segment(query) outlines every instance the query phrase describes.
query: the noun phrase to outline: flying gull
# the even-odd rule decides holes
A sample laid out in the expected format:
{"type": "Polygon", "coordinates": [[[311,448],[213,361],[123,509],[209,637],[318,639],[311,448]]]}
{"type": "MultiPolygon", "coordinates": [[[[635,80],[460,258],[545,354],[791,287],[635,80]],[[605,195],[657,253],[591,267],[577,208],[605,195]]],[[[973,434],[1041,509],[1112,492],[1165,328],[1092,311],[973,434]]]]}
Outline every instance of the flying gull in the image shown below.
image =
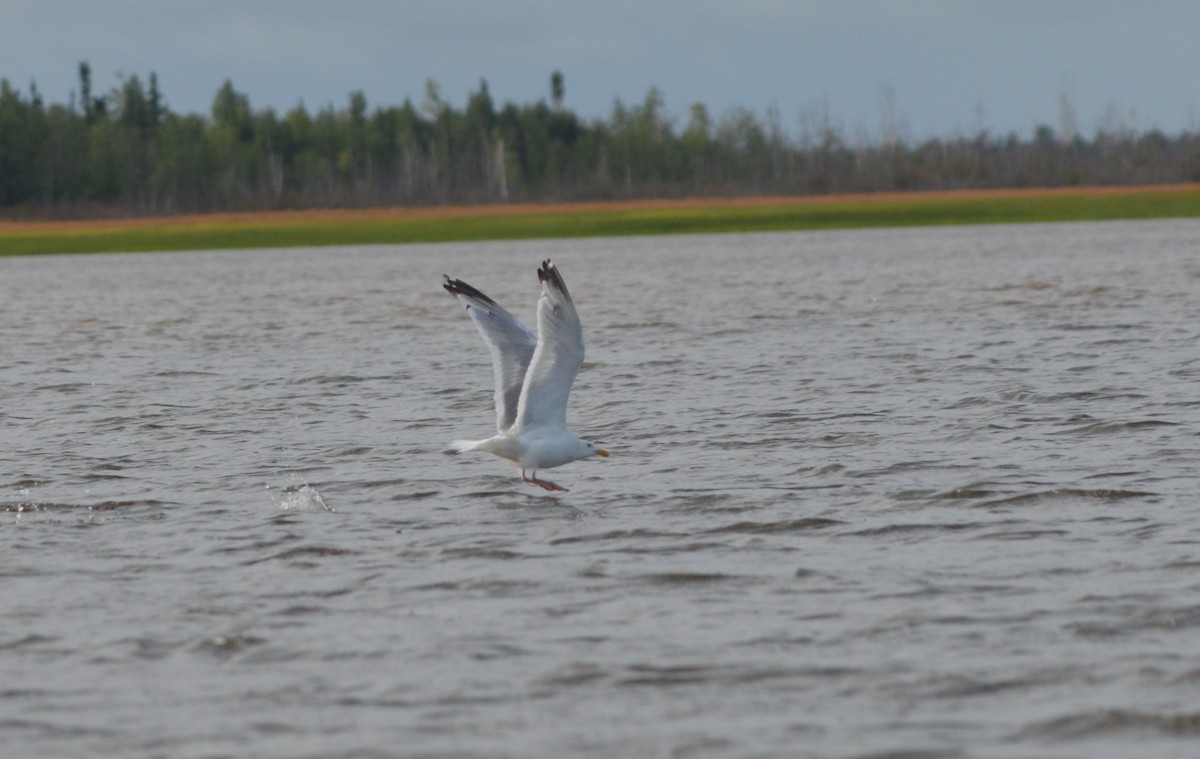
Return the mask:
{"type": "Polygon", "coordinates": [[[537,309],[537,337],[519,320],[485,294],[463,281],[445,276],[444,288],[456,297],[474,323],[490,351],[494,370],[497,435],[478,441],[453,441],[450,448],[459,451],[487,451],[519,465],[522,479],[550,491],[567,491],[565,487],[537,477],[537,470],[551,468],[594,455],[608,457],[610,452],[578,437],[566,427],[566,408],[571,386],[583,362],[584,349],[580,319],[558,268],[548,258],[537,271],[542,290],[537,309]]]}

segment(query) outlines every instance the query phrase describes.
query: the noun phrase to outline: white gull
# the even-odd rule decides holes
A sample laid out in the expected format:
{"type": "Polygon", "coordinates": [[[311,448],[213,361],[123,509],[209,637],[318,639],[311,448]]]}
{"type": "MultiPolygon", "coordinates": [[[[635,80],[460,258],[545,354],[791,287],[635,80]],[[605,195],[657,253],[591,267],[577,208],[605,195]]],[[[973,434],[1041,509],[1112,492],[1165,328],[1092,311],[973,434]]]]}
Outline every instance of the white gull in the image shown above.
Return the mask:
{"type": "Polygon", "coordinates": [[[571,387],[585,357],[580,319],[558,268],[548,258],[537,271],[542,290],[537,309],[537,336],[494,300],[465,282],[445,276],[444,288],[456,297],[476,326],[491,354],[494,373],[497,434],[479,441],[452,441],[451,448],[458,451],[486,451],[518,464],[523,480],[551,491],[566,491],[561,485],[537,478],[537,470],[551,468],[594,455],[608,457],[610,452],[577,437],[566,425],[566,408],[571,387]]]}

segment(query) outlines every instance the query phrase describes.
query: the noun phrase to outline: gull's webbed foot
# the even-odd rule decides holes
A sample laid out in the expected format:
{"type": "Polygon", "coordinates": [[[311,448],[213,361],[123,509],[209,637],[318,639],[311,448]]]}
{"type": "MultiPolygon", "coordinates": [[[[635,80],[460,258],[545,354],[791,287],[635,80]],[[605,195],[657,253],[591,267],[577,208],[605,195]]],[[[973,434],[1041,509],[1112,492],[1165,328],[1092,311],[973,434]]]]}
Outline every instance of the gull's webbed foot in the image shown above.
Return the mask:
{"type": "Polygon", "coordinates": [[[537,478],[536,475],[528,478],[522,471],[522,481],[533,483],[548,491],[557,492],[568,492],[568,489],[556,483],[550,481],[537,478]]]}

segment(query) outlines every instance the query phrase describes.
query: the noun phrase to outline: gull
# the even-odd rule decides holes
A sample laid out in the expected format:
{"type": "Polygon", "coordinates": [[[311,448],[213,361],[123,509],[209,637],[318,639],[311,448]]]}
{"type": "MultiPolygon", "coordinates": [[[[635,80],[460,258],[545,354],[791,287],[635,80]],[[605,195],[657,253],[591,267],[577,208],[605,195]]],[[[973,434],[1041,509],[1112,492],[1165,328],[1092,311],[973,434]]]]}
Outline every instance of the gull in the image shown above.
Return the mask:
{"type": "Polygon", "coordinates": [[[583,362],[584,348],[580,319],[562,277],[552,260],[546,259],[537,272],[542,291],[537,306],[537,337],[519,320],[489,297],[464,281],[444,276],[443,288],[456,297],[477,328],[491,354],[494,375],[497,434],[479,441],[454,440],[449,447],[457,451],[485,451],[518,464],[522,479],[550,491],[567,491],[565,487],[537,477],[537,470],[552,468],[594,455],[608,457],[610,452],[578,437],[566,425],[566,408],[571,386],[583,362]]]}

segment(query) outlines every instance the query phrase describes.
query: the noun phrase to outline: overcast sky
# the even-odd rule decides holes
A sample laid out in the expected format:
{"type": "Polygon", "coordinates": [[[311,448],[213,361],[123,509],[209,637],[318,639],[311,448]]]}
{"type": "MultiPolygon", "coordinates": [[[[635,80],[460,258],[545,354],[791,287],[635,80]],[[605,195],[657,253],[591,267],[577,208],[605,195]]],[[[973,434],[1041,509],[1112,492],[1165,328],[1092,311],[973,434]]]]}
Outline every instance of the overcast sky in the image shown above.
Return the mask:
{"type": "Polygon", "coordinates": [[[426,79],[439,82],[444,99],[459,108],[484,78],[496,103],[548,100],[550,73],[559,69],[565,77],[567,107],[586,118],[607,118],[616,100],[637,104],[656,86],[682,127],[690,104],[702,101],[715,117],[731,108],[777,109],[785,129],[796,135],[805,119],[824,114],[849,137],[879,137],[890,97],[902,136],[911,139],[973,133],[980,127],[1027,136],[1039,122],[1058,128],[1062,95],[1070,97],[1080,133],[1090,137],[1102,123],[1176,132],[1200,128],[1200,2],[1191,0],[525,0],[0,0],[0,75],[24,92],[34,80],[46,101],[65,103],[78,88],[77,63],[90,61],[95,93],[110,90],[122,75],[156,73],[169,107],[176,112],[208,112],[213,96],[226,77],[259,108],[345,106],[349,92],[361,88],[372,106],[423,101],[426,79]]]}

